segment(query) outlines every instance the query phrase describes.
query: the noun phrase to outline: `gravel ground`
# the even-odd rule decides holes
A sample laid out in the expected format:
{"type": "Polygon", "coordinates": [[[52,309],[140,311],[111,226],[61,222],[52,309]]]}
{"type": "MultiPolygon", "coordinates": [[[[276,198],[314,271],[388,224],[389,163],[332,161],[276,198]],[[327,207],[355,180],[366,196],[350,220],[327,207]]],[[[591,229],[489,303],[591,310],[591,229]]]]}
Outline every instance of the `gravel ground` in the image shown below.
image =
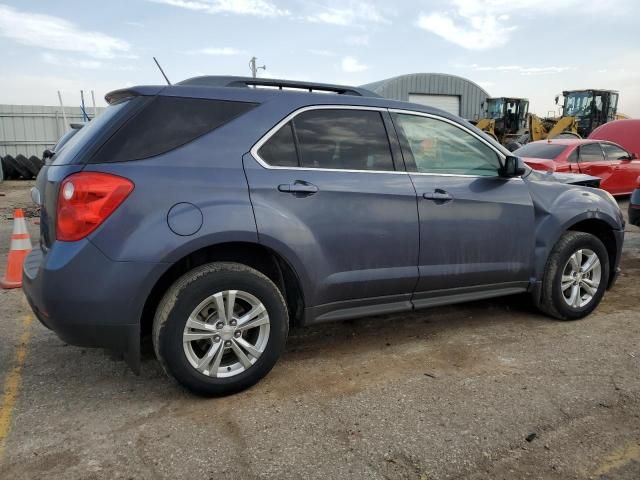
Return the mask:
{"type": "MultiPolygon", "coordinates": [[[[0,478],[129,479],[217,478],[396,479],[640,479],[640,294],[640,229],[629,225],[620,280],[593,315],[579,322],[558,322],[537,314],[523,296],[324,325],[292,332],[285,355],[268,377],[250,390],[231,397],[210,400],[193,397],[164,376],[150,349],[145,352],[140,377],[106,352],[67,346],[35,320],[29,325],[29,310],[20,291],[0,291],[0,385],[5,385],[4,404],[0,404],[0,478]],[[18,377],[20,388],[13,410],[6,388],[18,377]],[[27,349],[22,371],[15,375],[16,352],[27,349]],[[11,426],[2,454],[2,418],[11,426]]],[[[6,182],[0,185],[0,269],[4,272],[14,206],[29,206],[28,182],[6,182]]],[[[28,218],[33,240],[39,228],[28,218]]]]}

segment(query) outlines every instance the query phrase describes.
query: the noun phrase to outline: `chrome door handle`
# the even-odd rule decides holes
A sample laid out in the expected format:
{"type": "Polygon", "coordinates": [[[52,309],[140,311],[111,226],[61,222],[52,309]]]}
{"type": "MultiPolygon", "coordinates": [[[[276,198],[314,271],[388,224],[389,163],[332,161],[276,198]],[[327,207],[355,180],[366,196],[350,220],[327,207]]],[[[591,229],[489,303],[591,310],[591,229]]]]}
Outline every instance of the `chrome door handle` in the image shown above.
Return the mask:
{"type": "Polygon", "coordinates": [[[444,190],[437,189],[433,192],[429,192],[423,193],[423,199],[433,200],[437,202],[443,202],[441,203],[447,202],[453,200],[453,196],[444,190]]]}
{"type": "Polygon", "coordinates": [[[281,192],[296,194],[307,195],[311,195],[316,193],[320,190],[317,186],[308,182],[300,181],[296,181],[291,184],[282,184],[278,186],[278,190],[281,192]]]}

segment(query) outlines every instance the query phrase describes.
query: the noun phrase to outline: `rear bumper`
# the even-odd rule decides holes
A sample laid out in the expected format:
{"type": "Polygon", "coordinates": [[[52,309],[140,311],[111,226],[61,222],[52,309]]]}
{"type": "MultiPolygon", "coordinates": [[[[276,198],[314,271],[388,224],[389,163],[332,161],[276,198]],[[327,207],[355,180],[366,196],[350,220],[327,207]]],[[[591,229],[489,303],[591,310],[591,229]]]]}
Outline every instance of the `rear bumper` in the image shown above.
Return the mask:
{"type": "Polygon", "coordinates": [[[23,272],[23,290],[34,313],[44,326],[52,330],[65,342],[73,345],[89,347],[102,347],[122,353],[135,371],[139,370],[140,332],[140,319],[144,304],[158,271],[163,270],[160,264],[129,262],[115,262],[109,259],[87,239],[77,242],[56,242],[46,254],[39,248],[35,248],[25,260],[23,272]]]}

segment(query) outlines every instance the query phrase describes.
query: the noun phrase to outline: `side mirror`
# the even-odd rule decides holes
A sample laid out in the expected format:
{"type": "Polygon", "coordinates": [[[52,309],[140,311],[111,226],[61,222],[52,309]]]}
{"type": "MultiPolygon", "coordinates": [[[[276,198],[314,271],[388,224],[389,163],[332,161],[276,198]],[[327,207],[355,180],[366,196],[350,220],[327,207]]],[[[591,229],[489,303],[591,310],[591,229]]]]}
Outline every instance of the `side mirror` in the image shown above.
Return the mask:
{"type": "Polygon", "coordinates": [[[507,156],[504,161],[504,163],[499,173],[501,177],[507,178],[511,178],[520,176],[527,172],[525,168],[518,157],[512,156],[507,156]]]}
{"type": "Polygon", "coordinates": [[[638,153],[631,153],[629,159],[632,160],[637,160],[640,156],[640,154],[638,153]]]}
{"type": "Polygon", "coordinates": [[[555,104],[558,105],[559,100],[559,96],[555,96],[555,104]]]}
{"type": "Polygon", "coordinates": [[[50,149],[46,149],[43,153],[42,158],[43,156],[43,160],[45,160],[53,157],[54,153],[50,149]]]}

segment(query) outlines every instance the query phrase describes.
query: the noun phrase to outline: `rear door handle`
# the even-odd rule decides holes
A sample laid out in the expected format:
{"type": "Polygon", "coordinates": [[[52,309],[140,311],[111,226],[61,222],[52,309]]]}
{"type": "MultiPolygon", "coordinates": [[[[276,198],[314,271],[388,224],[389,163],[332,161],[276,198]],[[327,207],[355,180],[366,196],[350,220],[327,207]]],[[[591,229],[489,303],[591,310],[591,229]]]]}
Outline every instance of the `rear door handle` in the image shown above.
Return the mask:
{"type": "Polygon", "coordinates": [[[301,181],[297,180],[292,184],[282,184],[278,186],[278,191],[282,192],[295,194],[310,195],[317,193],[319,190],[317,186],[308,182],[301,181]]]}
{"type": "Polygon", "coordinates": [[[434,190],[436,191],[423,193],[423,198],[426,199],[444,203],[453,200],[452,195],[445,191],[440,189],[434,190]]]}

